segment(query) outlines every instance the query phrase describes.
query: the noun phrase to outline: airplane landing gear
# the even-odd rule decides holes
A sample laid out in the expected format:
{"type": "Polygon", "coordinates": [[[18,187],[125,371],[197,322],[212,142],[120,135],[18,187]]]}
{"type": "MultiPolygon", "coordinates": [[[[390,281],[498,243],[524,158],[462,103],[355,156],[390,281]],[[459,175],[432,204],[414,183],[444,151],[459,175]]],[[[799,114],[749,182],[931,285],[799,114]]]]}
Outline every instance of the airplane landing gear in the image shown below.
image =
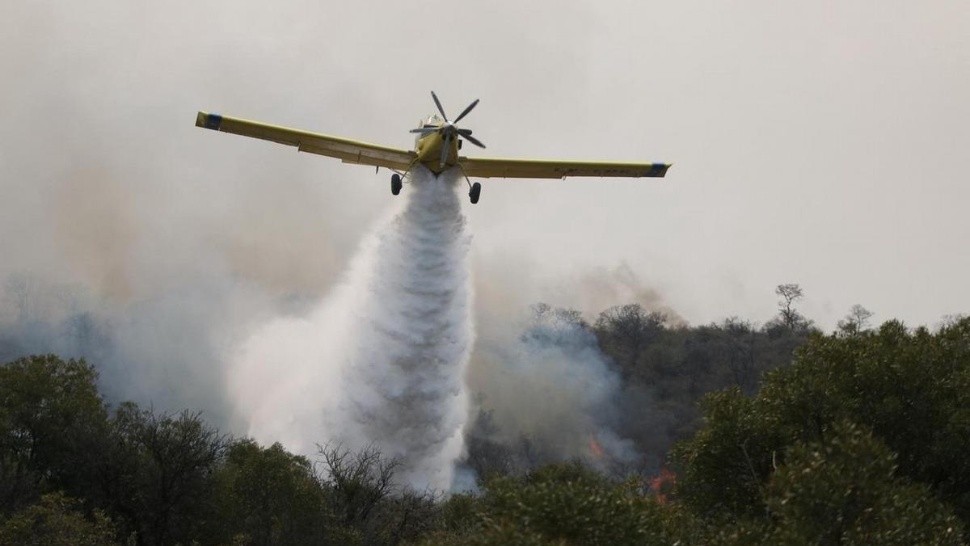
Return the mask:
{"type": "Polygon", "coordinates": [[[402,180],[399,174],[396,173],[391,176],[391,190],[393,195],[397,196],[400,192],[403,186],[402,180]]]}
{"type": "Polygon", "coordinates": [[[477,182],[471,185],[469,193],[470,200],[472,204],[477,204],[480,198],[481,190],[481,184],[477,182]]]}

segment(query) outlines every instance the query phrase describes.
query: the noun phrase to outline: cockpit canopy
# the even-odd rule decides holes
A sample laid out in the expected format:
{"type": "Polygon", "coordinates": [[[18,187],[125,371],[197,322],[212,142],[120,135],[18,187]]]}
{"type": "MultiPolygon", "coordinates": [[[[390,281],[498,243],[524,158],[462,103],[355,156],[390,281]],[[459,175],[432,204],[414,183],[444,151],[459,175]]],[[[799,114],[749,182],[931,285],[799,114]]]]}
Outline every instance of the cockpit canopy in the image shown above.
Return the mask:
{"type": "Polygon", "coordinates": [[[419,121],[418,127],[421,128],[438,127],[444,123],[444,119],[436,114],[432,114],[427,118],[419,121]]]}

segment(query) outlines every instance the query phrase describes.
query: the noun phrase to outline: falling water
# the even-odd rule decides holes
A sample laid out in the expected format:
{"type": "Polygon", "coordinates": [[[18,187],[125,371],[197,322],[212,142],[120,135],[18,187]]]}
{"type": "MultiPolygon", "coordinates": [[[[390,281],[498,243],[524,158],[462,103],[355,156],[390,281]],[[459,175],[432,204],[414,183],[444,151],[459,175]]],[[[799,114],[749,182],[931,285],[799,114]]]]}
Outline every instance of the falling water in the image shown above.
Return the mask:
{"type": "Polygon", "coordinates": [[[351,449],[374,445],[402,462],[397,477],[413,486],[448,490],[463,446],[462,431],[469,408],[463,379],[473,339],[468,251],[470,242],[460,204],[454,172],[437,177],[421,167],[413,175],[402,206],[373,230],[363,243],[343,283],[308,316],[279,318],[267,323],[239,348],[229,383],[240,416],[248,420],[250,434],[262,442],[279,441],[294,451],[312,454],[317,443],[338,442],[351,449]]]}

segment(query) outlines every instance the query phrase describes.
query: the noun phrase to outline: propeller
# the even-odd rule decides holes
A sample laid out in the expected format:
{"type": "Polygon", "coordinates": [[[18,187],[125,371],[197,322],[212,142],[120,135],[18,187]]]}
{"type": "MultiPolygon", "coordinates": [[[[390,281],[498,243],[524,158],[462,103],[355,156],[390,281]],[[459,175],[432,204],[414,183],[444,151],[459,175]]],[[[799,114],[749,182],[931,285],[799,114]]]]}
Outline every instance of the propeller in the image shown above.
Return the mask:
{"type": "Polygon", "coordinates": [[[440,101],[432,90],[431,94],[434,102],[445,123],[437,127],[424,127],[413,129],[409,132],[425,135],[437,132],[442,135],[443,140],[441,160],[441,166],[444,167],[450,148],[450,144],[453,139],[460,137],[465,139],[478,147],[485,148],[484,144],[476,138],[472,136],[472,130],[459,128],[456,124],[475,108],[479,102],[479,98],[475,100],[464,109],[453,122],[449,120],[440,101]]]}

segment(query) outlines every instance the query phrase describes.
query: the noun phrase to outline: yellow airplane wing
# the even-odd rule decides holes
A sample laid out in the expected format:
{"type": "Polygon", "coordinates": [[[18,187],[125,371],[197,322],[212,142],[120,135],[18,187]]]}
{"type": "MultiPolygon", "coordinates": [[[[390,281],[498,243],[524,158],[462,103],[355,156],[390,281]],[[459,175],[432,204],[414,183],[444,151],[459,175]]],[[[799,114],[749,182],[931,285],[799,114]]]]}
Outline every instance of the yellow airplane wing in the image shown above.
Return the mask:
{"type": "Polygon", "coordinates": [[[198,112],[195,126],[266,140],[297,147],[299,151],[337,158],[346,163],[369,165],[404,171],[408,169],[416,158],[415,152],[356,141],[348,139],[303,131],[205,112],[198,112]]]}
{"type": "Polygon", "coordinates": [[[596,177],[664,177],[671,164],[659,163],[635,163],[535,160],[504,159],[498,158],[474,158],[460,157],[459,161],[467,177],[487,178],[491,177],[512,178],[559,178],[583,176],[596,177]]]}

